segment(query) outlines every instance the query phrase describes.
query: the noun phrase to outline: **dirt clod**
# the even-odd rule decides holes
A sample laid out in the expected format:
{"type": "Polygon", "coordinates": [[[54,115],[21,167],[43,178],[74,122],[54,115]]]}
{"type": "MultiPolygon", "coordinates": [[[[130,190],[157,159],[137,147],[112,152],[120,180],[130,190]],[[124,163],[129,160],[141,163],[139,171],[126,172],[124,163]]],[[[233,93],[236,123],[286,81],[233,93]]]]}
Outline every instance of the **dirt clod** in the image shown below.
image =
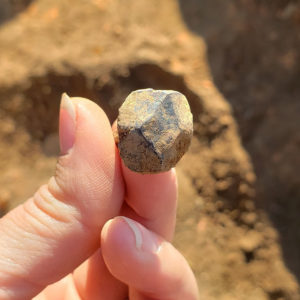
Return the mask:
{"type": "Polygon", "coordinates": [[[142,173],[156,173],[166,171],[174,167],[187,150],[191,142],[193,130],[193,119],[187,99],[184,95],[176,91],[146,89],[142,89],[131,93],[120,108],[117,125],[118,129],[120,154],[127,167],[134,171],[142,173]]]}

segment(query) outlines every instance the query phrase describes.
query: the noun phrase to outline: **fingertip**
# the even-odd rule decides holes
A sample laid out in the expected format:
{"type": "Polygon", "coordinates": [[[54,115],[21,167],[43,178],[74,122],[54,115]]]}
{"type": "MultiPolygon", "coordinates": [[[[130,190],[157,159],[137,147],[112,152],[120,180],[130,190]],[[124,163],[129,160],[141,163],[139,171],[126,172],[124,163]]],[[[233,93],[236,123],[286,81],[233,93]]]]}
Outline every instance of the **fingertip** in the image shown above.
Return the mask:
{"type": "Polygon", "coordinates": [[[197,286],[192,272],[183,256],[169,243],[134,220],[123,217],[117,217],[105,224],[102,233],[102,237],[101,244],[103,256],[105,263],[112,275],[132,288],[138,290],[140,294],[160,299],[180,299],[197,300],[197,286]]]}
{"type": "Polygon", "coordinates": [[[122,160],[122,171],[124,179],[126,183],[127,189],[127,194],[128,198],[132,199],[137,199],[142,197],[146,201],[149,197],[149,200],[156,198],[161,198],[167,195],[173,199],[177,197],[177,185],[176,172],[174,168],[168,171],[160,173],[154,174],[143,174],[135,172],[129,169],[122,160]]]}
{"type": "Polygon", "coordinates": [[[105,116],[105,118],[107,118],[105,113],[101,107],[98,104],[91,100],[83,97],[69,97],[73,103],[77,105],[77,104],[81,106],[88,107],[92,109],[92,111],[101,111],[105,116]]]}
{"type": "Polygon", "coordinates": [[[133,252],[134,237],[130,231],[130,229],[123,225],[122,219],[115,218],[108,221],[104,226],[101,233],[101,247],[104,261],[109,271],[118,279],[126,283],[123,278],[126,276],[126,271],[129,267],[128,263],[130,259],[128,256],[133,252]],[[124,260],[124,256],[127,258],[124,260]]]}
{"type": "Polygon", "coordinates": [[[103,228],[101,236],[101,246],[104,260],[111,273],[118,279],[127,284],[137,281],[137,276],[141,276],[141,272],[145,276],[151,276],[151,269],[157,261],[157,252],[159,251],[162,240],[156,235],[134,220],[124,217],[117,217],[107,222],[103,228]]]}
{"type": "Polygon", "coordinates": [[[172,237],[177,204],[177,178],[175,169],[172,169],[166,172],[155,174],[140,174],[132,171],[125,166],[123,161],[122,164],[122,170],[123,176],[126,186],[126,201],[128,204],[138,215],[151,222],[154,225],[149,229],[153,230],[168,239],[172,237]]]}
{"type": "Polygon", "coordinates": [[[119,252],[121,249],[123,253],[127,252],[129,254],[141,249],[142,243],[143,242],[141,225],[133,220],[123,216],[119,216],[112,219],[105,223],[101,233],[101,245],[103,249],[104,256],[108,256],[106,254],[119,256],[119,252]]]}
{"type": "MultiPolygon", "coordinates": [[[[100,190],[106,198],[111,198],[111,202],[103,203],[102,210],[109,210],[114,207],[112,203],[118,204],[116,206],[119,211],[123,194],[123,181],[119,156],[117,153],[110,123],[104,111],[94,102],[88,99],[79,97],[73,97],[66,100],[67,96],[63,96],[64,103],[70,102],[75,107],[76,115],[76,130],[72,148],[68,150],[68,155],[59,157],[58,167],[56,171],[56,178],[57,182],[72,199],[85,199],[87,194],[92,198],[97,198],[100,190]]],[[[93,199],[95,206],[101,202],[93,199]]],[[[69,133],[70,130],[64,130],[60,131],[69,133]]],[[[86,204],[81,201],[80,205],[84,206],[86,204]]],[[[116,214],[116,209],[114,209],[114,213],[109,216],[116,214]]],[[[70,107],[70,105],[63,105],[63,107],[70,107]]],[[[69,138],[66,144],[70,145],[69,138]]],[[[88,210],[90,206],[85,207],[88,210]]],[[[96,224],[98,219],[97,215],[96,224]]]]}
{"type": "Polygon", "coordinates": [[[118,260],[120,255],[125,256],[128,258],[134,259],[138,256],[142,257],[142,253],[146,254],[155,254],[159,251],[161,244],[162,240],[159,236],[152,232],[147,229],[139,223],[129,218],[123,216],[119,216],[107,221],[102,230],[101,237],[101,244],[104,257],[108,255],[114,255],[116,260],[118,260]]]}
{"type": "Polygon", "coordinates": [[[104,225],[101,231],[101,241],[105,241],[104,242],[107,240],[108,232],[110,228],[110,226],[113,222],[114,219],[111,219],[107,221],[104,225]]]}

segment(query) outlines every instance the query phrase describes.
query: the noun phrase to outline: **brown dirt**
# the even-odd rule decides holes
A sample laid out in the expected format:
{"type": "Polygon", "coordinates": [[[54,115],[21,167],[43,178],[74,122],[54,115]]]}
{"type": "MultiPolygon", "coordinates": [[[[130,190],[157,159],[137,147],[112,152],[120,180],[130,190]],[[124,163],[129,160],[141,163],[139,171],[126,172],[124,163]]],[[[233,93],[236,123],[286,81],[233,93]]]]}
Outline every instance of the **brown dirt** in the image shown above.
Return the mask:
{"type": "Polygon", "coordinates": [[[25,2],[21,9],[7,8],[0,31],[0,188],[0,203],[3,212],[26,199],[53,171],[58,151],[57,132],[57,117],[61,92],[90,98],[100,104],[112,121],[116,116],[119,105],[132,90],[147,87],[179,90],[189,99],[194,116],[195,135],[190,150],[178,165],[180,189],[178,224],[174,243],[187,258],[196,274],[202,299],[252,299],[259,300],[300,299],[300,293],[297,280],[300,276],[299,250],[300,244],[298,209],[300,205],[299,158],[299,87],[297,80],[299,73],[299,43],[300,9],[297,1],[203,0],[126,1],[98,0],[38,0],[25,2]],[[234,116],[239,126],[240,138],[234,116]],[[225,95],[227,102],[219,91],[225,95]]]}

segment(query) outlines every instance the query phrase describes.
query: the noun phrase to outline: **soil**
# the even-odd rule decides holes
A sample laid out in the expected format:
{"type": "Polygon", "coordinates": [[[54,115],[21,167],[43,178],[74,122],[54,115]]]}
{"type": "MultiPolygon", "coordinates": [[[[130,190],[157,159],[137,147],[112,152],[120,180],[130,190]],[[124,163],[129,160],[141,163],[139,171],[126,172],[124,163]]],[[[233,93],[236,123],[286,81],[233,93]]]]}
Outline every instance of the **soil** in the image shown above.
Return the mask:
{"type": "Polygon", "coordinates": [[[300,5],[298,1],[212,0],[151,0],[128,1],[96,0],[37,0],[33,1],[2,1],[0,7],[0,193],[0,207],[3,214],[23,201],[53,173],[58,152],[57,120],[60,96],[64,91],[70,95],[87,97],[100,104],[112,121],[116,118],[118,107],[131,91],[140,88],[171,89],[180,91],[188,97],[194,117],[195,134],[190,149],[180,162],[177,169],[179,178],[179,203],[177,228],[174,243],[189,261],[195,273],[203,299],[280,300],[300,299],[299,281],[300,277],[300,237],[298,212],[300,207],[299,146],[300,110],[298,78],[300,74],[299,53],[300,5]]]}

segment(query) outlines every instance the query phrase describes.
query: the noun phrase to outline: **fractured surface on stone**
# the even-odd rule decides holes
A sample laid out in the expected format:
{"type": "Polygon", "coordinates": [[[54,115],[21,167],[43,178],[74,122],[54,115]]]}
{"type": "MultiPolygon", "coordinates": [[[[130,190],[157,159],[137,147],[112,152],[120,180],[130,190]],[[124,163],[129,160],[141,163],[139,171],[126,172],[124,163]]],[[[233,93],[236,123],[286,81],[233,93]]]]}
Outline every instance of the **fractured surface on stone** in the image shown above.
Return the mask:
{"type": "Polygon", "coordinates": [[[185,96],[177,91],[167,90],[163,90],[144,89],[132,92],[126,99],[120,108],[117,123],[120,155],[126,166],[133,171],[143,173],[157,173],[166,171],[174,167],[187,150],[190,144],[193,132],[193,119],[188,102],[185,96]]]}

